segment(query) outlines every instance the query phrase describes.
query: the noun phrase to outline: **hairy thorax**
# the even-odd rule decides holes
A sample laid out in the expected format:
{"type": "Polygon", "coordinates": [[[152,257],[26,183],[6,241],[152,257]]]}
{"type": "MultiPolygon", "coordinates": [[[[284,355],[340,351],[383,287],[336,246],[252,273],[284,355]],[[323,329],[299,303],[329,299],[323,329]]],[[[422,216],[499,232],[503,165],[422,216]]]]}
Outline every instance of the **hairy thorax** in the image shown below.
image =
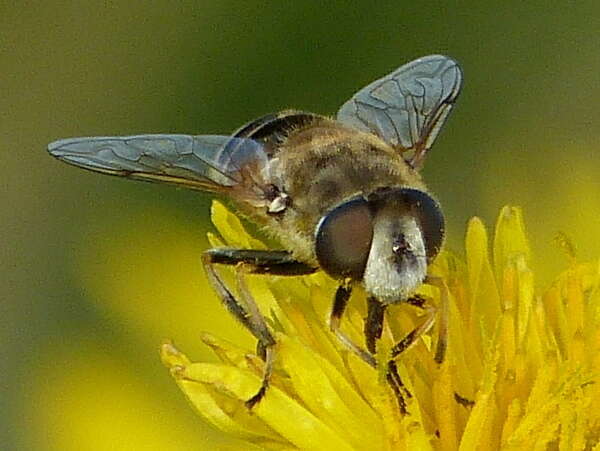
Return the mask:
{"type": "Polygon", "coordinates": [[[270,170],[273,183],[289,196],[289,205],[281,214],[272,216],[266,225],[268,230],[301,261],[315,262],[314,247],[314,234],[317,223],[326,212],[341,202],[359,194],[368,194],[380,187],[409,186],[421,189],[425,188],[420,176],[406,164],[398,151],[374,136],[340,126],[331,120],[292,132],[274,156],[270,170]]]}

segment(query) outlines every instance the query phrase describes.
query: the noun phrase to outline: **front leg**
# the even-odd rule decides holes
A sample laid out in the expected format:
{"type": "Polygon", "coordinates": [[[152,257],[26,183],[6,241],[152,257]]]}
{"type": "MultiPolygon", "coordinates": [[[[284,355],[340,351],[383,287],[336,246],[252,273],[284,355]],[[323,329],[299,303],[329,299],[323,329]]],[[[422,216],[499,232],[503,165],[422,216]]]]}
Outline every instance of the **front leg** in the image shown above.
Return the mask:
{"type": "Polygon", "coordinates": [[[341,321],[352,291],[352,287],[349,282],[347,282],[340,285],[336,291],[331,312],[329,318],[329,325],[330,329],[336,336],[344,346],[372,367],[376,369],[376,361],[373,354],[356,344],[345,334],[341,330],[341,321]]]}
{"type": "Polygon", "coordinates": [[[311,274],[317,269],[296,260],[287,251],[272,251],[225,249],[211,249],[203,253],[202,262],[209,282],[229,312],[258,339],[257,351],[265,363],[261,386],[255,395],[246,401],[246,407],[251,408],[263,398],[269,385],[274,358],[274,346],[276,342],[266,323],[265,318],[259,310],[243,279],[241,271],[237,271],[237,281],[243,303],[239,301],[232,293],[214,267],[218,264],[231,265],[241,265],[246,272],[258,274],[291,275],[311,274]]]}
{"type": "Polygon", "coordinates": [[[407,303],[425,311],[426,312],[426,316],[425,320],[406,335],[391,348],[391,355],[392,359],[396,358],[402,353],[406,351],[416,344],[417,341],[431,329],[435,322],[436,316],[436,308],[428,304],[425,299],[418,295],[416,295],[403,302],[407,303]]]}
{"type": "MultiPolygon", "coordinates": [[[[382,303],[376,298],[371,296],[368,300],[367,318],[365,322],[365,327],[364,331],[367,348],[372,355],[376,355],[376,348],[377,340],[381,339],[383,328],[383,324],[386,305],[382,303]]],[[[405,386],[399,374],[395,360],[393,358],[388,361],[385,375],[387,382],[393,391],[397,401],[399,410],[402,415],[407,414],[406,402],[405,398],[410,398],[412,395],[405,386]]]]}
{"type": "Polygon", "coordinates": [[[377,298],[370,296],[367,301],[367,318],[365,322],[364,330],[366,345],[369,352],[374,355],[376,354],[376,343],[381,337],[383,329],[383,323],[385,310],[386,306],[377,300],[377,298]]]}

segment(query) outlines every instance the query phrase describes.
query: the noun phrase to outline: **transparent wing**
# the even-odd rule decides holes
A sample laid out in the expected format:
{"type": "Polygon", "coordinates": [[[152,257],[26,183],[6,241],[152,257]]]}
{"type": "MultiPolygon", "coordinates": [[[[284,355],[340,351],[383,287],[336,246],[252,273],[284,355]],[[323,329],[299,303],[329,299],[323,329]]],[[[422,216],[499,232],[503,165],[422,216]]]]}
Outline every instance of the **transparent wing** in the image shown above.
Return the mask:
{"type": "Polygon", "coordinates": [[[164,135],[143,135],[120,137],[90,137],[63,139],[49,144],[48,151],[57,158],[70,164],[94,171],[140,180],[169,183],[206,191],[221,191],[225,188],[235,186],[243,181],[244,171],[250,168],[260,168],[267,163],[267,156],[261,143],[250,139],[213,135],[164,135]]]}
{"type": "Polygon", "coordinates": [[[340,108],[337,114],[337,120],[352,127],[378,135],[387,142],[403,151],[412,149],[414,153],[409,162],[418,169],[422,164],[426,152],[431,147],[459,94],[462,82],[462,73],[457,63],[449,57],[438,55],[432,55],[417,59],[401,67],[384,77],[373,82],[358,92],[340,108]]]}

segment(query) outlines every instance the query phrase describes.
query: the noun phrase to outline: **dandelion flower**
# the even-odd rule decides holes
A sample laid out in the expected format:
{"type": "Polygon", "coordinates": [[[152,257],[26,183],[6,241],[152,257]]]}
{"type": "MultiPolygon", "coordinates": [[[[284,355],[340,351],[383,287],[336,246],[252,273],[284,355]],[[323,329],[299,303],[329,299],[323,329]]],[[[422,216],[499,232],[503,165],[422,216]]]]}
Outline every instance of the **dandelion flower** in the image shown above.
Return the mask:
{"type": "MultiPolygon", "coordinates": [[[[174,379],[200,415],[224,433],[248,443],[248,449],[303,450],[403,450],[558,449],[563,450],[600,449],[600,395],[599,373],[600,367],[600,265],[578,262],[568,239],[562,235],[558,241],[568,252],[564,270],[544,292],[536,289],[530,252],[519,208],[506,207],[501,210],[491,244],[481,219],[473,218],[467,226],[464,261],[449,252],[441,252],[430,271],[445,280],[450,292],[450,324],[447,354],[443,364],[435,364],[433,340],[427,335],[397,359],[400,374],[412,396],[406,399],[407,414],[401,416],[395,398],[383,375],[346,350],[327,328],[326,321],[336,283],[321,272],[303,278],[247,276],[247,285],[276,335],[276,361],[271,385],[265,397],[249,411],[243,402],[255,394],[261,382],[262,362],[250,349],[242,349],[205,332],[202,340],[213,349],[221,363],[192,362],[170,342],[163,345],[160,352],[174,379]]],[[[402,303],[389,311],[378,353],[383,354],[423,320],[420,311],[402,303]]],[[[223,240],[210,236],[212,244],[245,247],[263,246],[246,233],[236,216],[216,202],[213,206],[213,221],[223,240]]],[[[342,329],[356,342],[361,342],[366,294],[355,292],[342,322],[342,329]]],[[[439,289],[425,284],[418,293],[435,303],[439,301],[439,289]]]]}

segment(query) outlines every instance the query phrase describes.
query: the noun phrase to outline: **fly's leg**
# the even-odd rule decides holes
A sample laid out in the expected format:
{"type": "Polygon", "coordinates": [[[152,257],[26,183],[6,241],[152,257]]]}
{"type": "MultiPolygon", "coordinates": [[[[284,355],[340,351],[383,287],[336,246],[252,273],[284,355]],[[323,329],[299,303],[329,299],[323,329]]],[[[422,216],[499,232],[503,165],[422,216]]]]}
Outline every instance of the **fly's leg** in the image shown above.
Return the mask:
{"type": "MultiPolygon", "coordinates": [[[[442,278],[432,276],[428,276],[426,280],[427,283],[439,288],[440,292],[440,301],[438,317],[438,339],[434,359],[436,363],[440,364],[444,361],[447,348],[448,339],[449,311],[449,290],[446,284],[442,278]]],[[[475,401],[466,398],[455,392],[454,397],[457,403],[467,408],[471,408],[475,405],[475,401]]]]}
{"type": "MultiPolygon", "coordinates": [[[[343,345],[373,368],[377,368],[377,362],[375,358],[377,340],[381,339],[385,310],[386,306],[373,297],[368,297],[368,311],[364,331],[367,350],[355,343],[345,334],[340,330],[341,320],[351,294],[351,285],[347,283],[339,286],[336,292],[329,320],[329,327],[343,345]]],[[[398,372],[396,363],[393,359],[400,351],[388,362],[388,367],[386,371],[386,379],[395,394],[401,414],[407,413],[405,399],[412,396],[404,385],[398,372]]],[[[407,339],[414,341],[431,327],[432,323],[425,326],[425,331],[419,334],[420,328],[415,329],[397,345],[392,348],[392,354],[398,345],[410,347],[411,343],[407,343],[407,339]]],[[[415,300],[415,305],[422,306],[422,300],[415,300]]],[[[412,298],[406,302],[413,304],[412,298]]],[[[434,315],[430,320],[433,321],[434,315]]]]}
{"type": "Polygon", "coordinates": [[[410,298],[405,301],[404,302],[426,311],[427,316],[421,325],[417,326],[402,339],[393,346],[391,350],[391,358],[393,359],[397,357],[402,353],[414,346],[420,337],[427,333],[431,328],[435,322],[436,316],[436,309],[432,306],[426,303],[425,299],[418,295],[410,298]]]}
{"type": "Polygon", "coordinates": [[[444,281],[440,278],[428,276],[424,282],[437,287],[440,289],[440,302],[437,308],[427,304],[425,299],[418,295],[408,298],[405,302],[423,310],[427,313],[427,317],[423,323],[414,329],[392,348],[392,359],[413,346],[420,337],[428,332],[436,321],[437,316],[438,332],[438,337],[434,359],[436,363],[441,364],[444,360],[447,347],[448,333],[449,312],[448,289],[444,281]]]}
{"type": "MultiPolygon", "coordinates": [[[[338,288],[335,294],[333,305],[329,320],[330,329],[345,346],[373,368],[377,368],[377,362],[375,358],[377,341],[382,336],[384,315],[386,306],[373,297],[368,297],[368,312],[364,330],[365,338],[367,349],[364,349],[355,343],[345,334],[340,329],[341,320],[351,294],[351,285],[347,284],[342,284],[338,288]]],[[[394,360],[389,360],[386,372],[386,379],[395,394],[401,414],[407,414],[405,397],[410,397],[410,394],[403,384],[398,372],[396,364],[394,360]]]]}
{"type": "MultiPolygon", "coordinates": [[[[399,374],[395,358],[414,345],[421,336],[430,330],[435,321],[435,309],[427,305],[422,297],[418,296],[414,296],[404,301],[418,308],[426,310],[428,314],[424,322],[410,332],[401,340],[392,347],[390,359],[388,362],[386,372],[386,379],[393,391],[397,400],[400,413],[407,414],[406,403],[406,399],[412,397],[410,392],[403,383],[399,374]]],[[[365,324],[365,336],[368,349],[370,353],[375,354],[377,340],[381,338],[383,326],[384,315],[386,306],[374,297],[368,298],[368,309],[367,320],[365,324]]]]}
{"type": "MultiPolygon", "coordinates": [[[[386,378],[398,401],[399,409],[402,414],[407,413],[405,398],[413,397],[401,380],[395,359],[402,353],[414,346],[420,337],[429,332],[438,318],[438,337],[434,359],[437,364],[443,363],[447,346],[448,324],[449,319],[448,306],[448,289],[442,279],[428,276],[425,282],[440,288],[440,307],[436,308],[426,303],[425,299],[417,295],[402,301],[425,311],[426,317],[422,324],[416,327],[392,347],[390,359],[386,372],[386,378]]],[[[374,356],[376,352],[376,343],[381,337],[386,306],[374,297],[368,297],[368,311],[364,329],[365,339],[367,350],[356,344],[345,334],[340,330],[341,320],[351,294],[352,287],[348,282],[339,286],[335,294],[333,305],[329,319],[329,328],[345,346],[373,368],[377,368],[377,362],[374,356]]]]}
{"type": "Polygon", "coordinates": [[[265,368],[261,385],[256,394],[246,401],[246,406],[251,409],[264,395],[268,386],[270,377],[273,358],[272,348],[275,344],[275,339],[269,330],[263,317],[260,313],[257,315],[248,308],[238,301],[225,284],[222,279],[218,274],[213,263],[210,258],[210,254],[206,253],[203,256],[203,263],[209,281],[226,308],[230,313],[258,339],[258,347],[264,351],[265,368]]]}
{"type": "MultiPolygon", "coordinates": [[[[367,319],[365,323],[365,337],[368,351],[374,355],[376,352],[376,343],[381,337],[383,329],[383,323],[386,306],[380,302],[374,297],[368,297],[368,304],[367,319]]],[[[386,372],[386,380],[394,393],[397,401],[399,410],[402,415],[407,414],[406,403],[406,398],[413,397],[405,386],[399,374],[395,360],[393,358],[388,361],[386,372]]]]}
{"type": "Polygon", "coordinates": [[[202,257],[203,264],[208,280],[228,311],[258,339],[257,349],[258,353],[265,363],[261,385],[256,394],[246,401],[246,407],[251,408],[263,398],[268,388],[274,359],[274,346],[276,342],[243,279],[241,271],[237,271],[237,281],[242,301],[241,303],[232,293],[217,272],[215,266],[219,264],[241,266],[245,272],[257,274],[290,275],[310,274],[317,269],[297,261],[286,251],[270,251],[227,249],[212,249],[205,252],[202,257]]]}
{"type": "MultiPolygon", "coordinates": [[[[444,360],[447,347],[449,315],[449,310],[448,289],[444,281],[440,278],[428,276],[425,283],[436,286],[440,289],[440,302],[438,308],[428,305],[425,300],[421,296],[417,295],[410,298],[404,301],[418,308],[425,310],[427,316],[423,323],[411,331],[401,340],[392,347],[391,354],[391,359],[388,366],[390,377],[397,380],[401,384],[397,370],[395,359],[402,353],[414,346],[420,337],[427,333],[432,327],[436,321],[437,316],[438,330],[438,337],[434,356],[434,360],[437,364],[441,364],[444,360]]],[[[406,392],[410,398],[410,393],[406,392]]]]}
{"type": "Polygon", "coordinates": [[[442,278],[431,276],[426,277],[426,283],[438,287],[440,291],[440,299],[438,319],[438,338],[435,355],[434,359],[436,363],[440,364],[444,361],[447,348],[448,338],[449,310],[449,290],[446,284],[442,278]]]}
{"type": "Polygon", "coordinates": [[[305,275],[313,273],[319,269],[305,263],[297,261],[289,252],[276,250],[253,250],[222,248],[218,248],[205,251],[202,257],[212,264],[237,265],[241,263],[247,268],[246,272],[254,274],[266,274],[284,276],[290,276],[305,275]]]}
{"type": "Polygon", "coordinates": [[[336,336],[344,346],[372,367],[376,369],[376,361],[373,354],[356,344],[345,334],[341,330],[341,319],[345,310],[351,294],[352,288],[349,283],[344,283],[338,287],[335,294],[332,309],[329,318],[329,328],[336,336]]]}
{"type": "Polygon", "coordinates": [[[386,306],[380,302],[374,297],[369,297],[367,301],[367,318],[365,322],[364,330],[366,346],[369,352],[374,355],[376,354],[376,342],[382,337],[384,315],[386,306]]]}
{"type": "Polygon", "coordinates": [[[396,400],[398,404],[398,408],[401,415],[407,414],[406,398],[411,398],[412,396],[409,390],[405,386],[400,377],[397,366],[395,360],[389,360],[386,374],[386,378],[387,382],[391,388],[394,393],[396,400]]]}

